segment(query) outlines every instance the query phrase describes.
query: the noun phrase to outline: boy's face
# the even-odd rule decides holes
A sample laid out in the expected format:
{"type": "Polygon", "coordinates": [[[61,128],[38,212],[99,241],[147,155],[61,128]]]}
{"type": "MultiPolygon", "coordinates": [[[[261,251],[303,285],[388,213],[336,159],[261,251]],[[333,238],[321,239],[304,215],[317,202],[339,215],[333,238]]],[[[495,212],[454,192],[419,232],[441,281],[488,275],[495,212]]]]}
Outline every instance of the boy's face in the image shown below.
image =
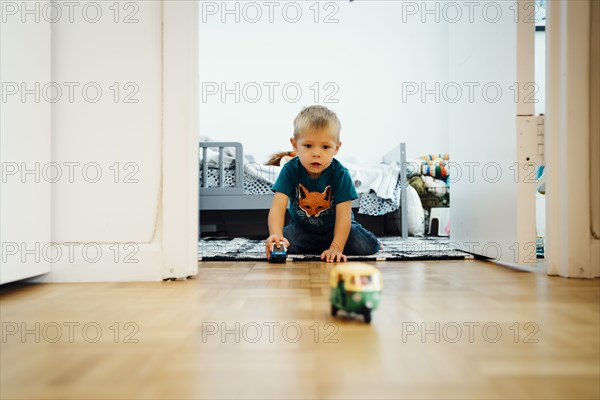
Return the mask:
{"type": "Polygon", "coordinates": [[[316,178],[331,164],[333,157],[337,154],[341,144],[327,127],[323,129],[307,130],[300,134],[298,140],[291,138],[291,143],[299,158],[299,160],[308,173],[311,178],[316,178]]]}

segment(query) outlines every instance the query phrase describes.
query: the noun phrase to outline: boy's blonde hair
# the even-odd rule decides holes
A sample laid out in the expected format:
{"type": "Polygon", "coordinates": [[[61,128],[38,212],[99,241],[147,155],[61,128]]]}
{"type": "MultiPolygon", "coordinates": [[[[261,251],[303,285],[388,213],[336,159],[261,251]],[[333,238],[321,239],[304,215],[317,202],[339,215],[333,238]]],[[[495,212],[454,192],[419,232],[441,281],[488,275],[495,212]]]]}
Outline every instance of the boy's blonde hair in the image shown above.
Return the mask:
{"type": "Polygon", "coordinates": [[[323,106],[317,105],[313,105],[303,109],[294,120],[294,137],[297,141],[301,133],[308,129],[318,129],[329,128],[339,144],[339,139],[341,127],[341,124],[337,116],[334,112],[323,106]]]}

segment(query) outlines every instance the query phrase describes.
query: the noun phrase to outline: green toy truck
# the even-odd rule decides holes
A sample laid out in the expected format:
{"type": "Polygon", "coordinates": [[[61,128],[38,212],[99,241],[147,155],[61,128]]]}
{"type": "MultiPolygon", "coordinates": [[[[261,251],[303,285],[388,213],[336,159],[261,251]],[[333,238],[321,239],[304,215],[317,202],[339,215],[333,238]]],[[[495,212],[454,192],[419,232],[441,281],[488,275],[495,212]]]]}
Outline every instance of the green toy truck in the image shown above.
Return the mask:
{"type": "Polygon", "coordinates": [[[332,268],[330,272],[330,289],[331,315],[335,317],[340,309],[350,313],[363,315],[365,323],[371,323],[372,311],[379,306],[381,294],[382,286],[381,274],[379,270],[369,265],[360,263],[349,263],[345,264],[340,264],[332,268]]]}

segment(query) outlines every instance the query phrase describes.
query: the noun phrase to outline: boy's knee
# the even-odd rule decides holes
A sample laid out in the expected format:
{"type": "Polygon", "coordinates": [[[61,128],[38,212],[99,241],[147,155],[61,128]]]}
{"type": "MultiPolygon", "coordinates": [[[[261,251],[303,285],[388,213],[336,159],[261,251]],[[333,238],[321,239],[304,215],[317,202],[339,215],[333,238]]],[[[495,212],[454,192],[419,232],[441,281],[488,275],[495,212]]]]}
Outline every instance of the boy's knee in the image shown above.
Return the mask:
{"type": "Polygon", "coordinates": [[[371,255],[375,253],[379,250],[379,243],[376,237],[372,235],[356,235],[346,244],[344,253],[347,255],[371,255]]]}
{"type": "Polygon", "coordinates": [[[366,255],[371,255],[376,253],[379,249],[379,245],[377,241],[378,240],[369,240],[364,242],[364,245],[361,250],[361,254],[366,255]]]}

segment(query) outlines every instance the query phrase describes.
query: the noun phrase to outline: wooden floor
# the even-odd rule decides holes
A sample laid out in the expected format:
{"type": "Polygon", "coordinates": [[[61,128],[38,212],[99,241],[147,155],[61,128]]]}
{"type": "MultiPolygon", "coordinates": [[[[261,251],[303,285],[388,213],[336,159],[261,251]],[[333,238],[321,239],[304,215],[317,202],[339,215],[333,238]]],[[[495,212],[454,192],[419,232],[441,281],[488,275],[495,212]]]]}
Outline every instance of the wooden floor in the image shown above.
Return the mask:
{"type": "Polygon", "coordinates": [[[365,325],[359,317],[330,317],[327,282],[330,265],[312,262],[271,265],[264,263],[201,263],[198,278],[186,281],[151,283],[58,284],[19,284],[0,287],[0,303],[2,330],[0,377],[1,399],[26,398],[173,398],[295,398],[334,399],[353,398],[533,398],[596,399],[600,397],[600,280],[573,280],[547,276],[542,272],[519,272],[481,261],[452,262],[374,262],[382,270],[384,285],[381,307],[374,312],[371,325],[365,325]]]}

